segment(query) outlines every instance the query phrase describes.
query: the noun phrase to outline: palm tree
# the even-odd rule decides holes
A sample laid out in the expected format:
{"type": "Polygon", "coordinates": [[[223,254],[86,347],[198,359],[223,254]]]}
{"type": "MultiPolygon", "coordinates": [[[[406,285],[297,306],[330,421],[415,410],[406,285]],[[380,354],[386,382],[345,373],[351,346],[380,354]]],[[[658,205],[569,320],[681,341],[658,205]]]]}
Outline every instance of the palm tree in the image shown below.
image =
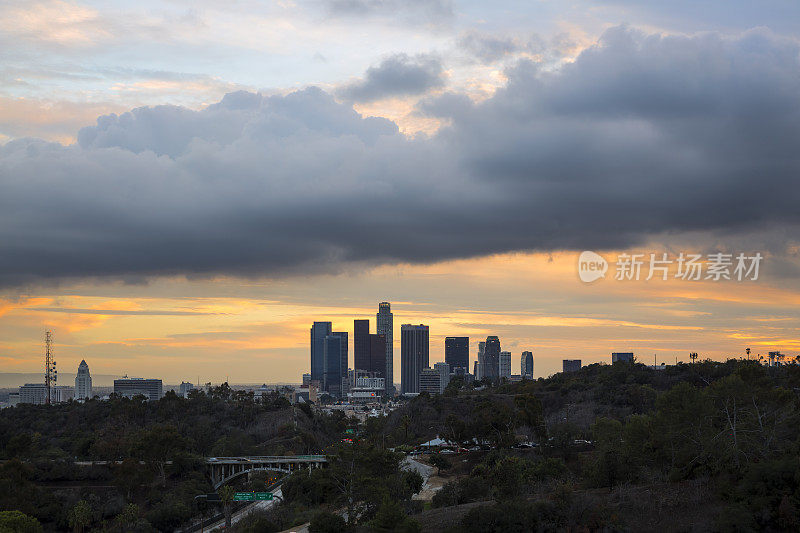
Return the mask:
{"type": "Polygon", "coordinates": [[[697,352],[693,352],[689,354],[689,356],[693,363],[696,362],[697,357],[698,359],[698,354],[697,352]]]}
{"type": "Polygon", "coordinates": [[[221,501],[222,501],[226,524],[226,529],[229,529],[231,526],[231,507],[236,492],[234,488],[228,485],[223,485],[218,491],[221,501]]]}
{"type": "Polygon", "coordinates": [[[84,500],[80,500],[69,513],[69,524],[76,533],[82,533],[87,526],[92,522],[92,510],[90,504],[84,500]]]}

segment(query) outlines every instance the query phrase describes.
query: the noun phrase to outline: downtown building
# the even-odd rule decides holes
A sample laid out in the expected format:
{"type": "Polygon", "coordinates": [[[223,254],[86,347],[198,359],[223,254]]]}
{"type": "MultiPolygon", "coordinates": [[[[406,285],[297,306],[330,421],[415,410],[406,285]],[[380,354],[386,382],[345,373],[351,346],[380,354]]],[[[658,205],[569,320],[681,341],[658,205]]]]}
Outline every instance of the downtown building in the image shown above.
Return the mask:
{"type": "Polygon", "coordinates": [[[461,368],[468,372],[469,368],[469,337],[445,337],[445,361],[454,372],[456,368],[461,368]]]}
{"type": "Polygon", "coordinates": [[[501,380],[504,378],[510,381],[511,377],[512,357],[511,352],[507,351],[501,351],[499,355],[499,371],[498,375],[501,380]]]}
{"type": "Polygon", "coordinates": [[[349,337],[348,332],[332,332],[332,322],[322,321],[315,321],[310,330],[310,362],[311,370],[309,382],[317,384],[321,390],[335,397],[341,397],[346,394],[349,353],[349,337]]]}
{"type": "Polygon", "coordinates": [[[496,336],[488,336],[485,342],[483,353],[483,361],[481,365],[482,369],[482,379],[488,379],[495,382],[500,379],[500,356],[501,348],[499,338],[496,336]]]}
{"type": "Polygon", "coordinates": [[[440,362],[435,364],[433,369],[429,368],[423,369],[419,377],[420,392],[426,392],[430,394],[443,394],[450,380],[450,366],[445,362],[440,362]]]}
{"type": "Polygon", "coordinates": [[[401,394],[420,393],[420,375],[424,369],[429,368],[429,327],[423,324],[418,325],[404,324],[401,328],[401,394]]]}
{"type": "Polygon", "coordinates": [[[523,351],[521,355],[520,366],[520,374],[523,379],[527,379],[532,380],[534,372],[534,360],[533,355],[531,351],[523,351]]]}
{"type": "Polygon", "coordinates": [[[393,378],[393,316],[389,302],[380,302],[378,312],[376,316],[376,331],[378,335],[383,335],[385,344],[385,369],[383,375],[385,379],[387,393],[391,396],[395,393],[393,378]]]}
{"type": "Polygon", "coordinates": [[[74,396],[76,400],[87,400],[93,398],[92,384],[92,380],[87,363],[83,359],[79,365],[75,379],[74,396]]]}
{"type": "Polygon", "coordinates": [[[564,359],[562,362],[562,366],[563,372],[572,372],[579,371],[582,366],[582,361],[579,359],[564,359]]]}
{"type": "Polygon", "coordinates": [[[360,373],[368,373],[376,377],[384,378],[384,383],[387,370],[387,343],[385,334],[381,333],[373,334],[369,333],[369,320],[360,320],[354,320],[354,371],[360,373]]]}
{"type": "Polygon", "coordinates": [[[132,378],[126,377],[114,380],[114,394],[121,397],[132,398],[139,395],[146,397],[150,401],[157,401],[163,397],[163,385],[161,379],[132,378]]]}

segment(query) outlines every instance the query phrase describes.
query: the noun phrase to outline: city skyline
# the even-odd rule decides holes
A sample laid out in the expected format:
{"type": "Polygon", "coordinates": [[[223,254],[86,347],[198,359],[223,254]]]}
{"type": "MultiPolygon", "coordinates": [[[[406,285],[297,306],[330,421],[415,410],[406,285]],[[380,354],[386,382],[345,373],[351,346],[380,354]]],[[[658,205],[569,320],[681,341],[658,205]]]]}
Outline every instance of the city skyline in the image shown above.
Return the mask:
{"type": "MultiPolygon", "coordinates": [[[[375,303],[391,301],[394,322],[430,324],[432,362],[444,360],[444,336],[498,337],[516,359],[523,349],[536,353],[536,375],[557,373],[563,359],[604,362],[607,351],[629,351],[662,361],[686,360],[691,351],[713,359],[778,351],[800,353],[800,254],[796,149],[799,82],[795,75],[800,4],[707,1],[701,13],[682,4],[607,2],[384,2],[299,2],[218,6],[180,1],[119,6],[103,2],[35,0],[0,4],[0,262],[0,372],[40,372],[41,331],[53,329],[59,363],[71,366],[86,358],[97,375],[148,375],[153,368],[168,381],[294,382],[308,365],[308,324],[324,316],[353,338],[352,319],[376,319],[375,303]],[[757,281],[615,280],[613,265],[603,279],[582,283],[576,263],[583,251],[601,257],[743,254],[763,256],[757,281]]],[[[387,346],[390,381],[400,383],[399,327],[387,346]]]]}

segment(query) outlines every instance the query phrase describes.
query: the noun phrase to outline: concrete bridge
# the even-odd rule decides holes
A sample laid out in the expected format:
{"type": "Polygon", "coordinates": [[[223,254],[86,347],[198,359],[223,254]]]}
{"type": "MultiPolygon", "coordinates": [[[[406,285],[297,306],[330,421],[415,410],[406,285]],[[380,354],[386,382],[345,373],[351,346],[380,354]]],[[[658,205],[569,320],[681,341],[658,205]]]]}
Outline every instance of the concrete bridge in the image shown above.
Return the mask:
{"type": "Polygon", "coordinates": [[[302,455],[298,456],[259,456],[237,457],[212,457],[206,459],[206,463],[209,467],[211,472],[211,479],[215,490],[230,481],[240,476],[260,471],[275,471],[287,474],[302,468],[319,468],[327,465],[327,458],[323,455],[302,455]]]}

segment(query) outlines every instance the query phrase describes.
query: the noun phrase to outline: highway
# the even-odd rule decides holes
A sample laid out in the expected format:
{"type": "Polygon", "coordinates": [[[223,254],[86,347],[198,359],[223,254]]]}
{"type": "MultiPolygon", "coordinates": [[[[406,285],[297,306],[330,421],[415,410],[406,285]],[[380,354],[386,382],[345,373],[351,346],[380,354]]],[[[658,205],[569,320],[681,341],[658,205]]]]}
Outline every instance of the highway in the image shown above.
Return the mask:
{"type": "MultiPolygon", "coordinates": [[[[279,488],[273,491],[274,499],[265,501],[258,501],[244,507],[232,515],[231,524],[235,524],[250,513],[254,512],[267,510],[278,502],[282,496],[281,489],[279,488]]],[[[223,519],[207,527],[206,531],[219,531],[224,530],[225,520],[223,519]]]]}

